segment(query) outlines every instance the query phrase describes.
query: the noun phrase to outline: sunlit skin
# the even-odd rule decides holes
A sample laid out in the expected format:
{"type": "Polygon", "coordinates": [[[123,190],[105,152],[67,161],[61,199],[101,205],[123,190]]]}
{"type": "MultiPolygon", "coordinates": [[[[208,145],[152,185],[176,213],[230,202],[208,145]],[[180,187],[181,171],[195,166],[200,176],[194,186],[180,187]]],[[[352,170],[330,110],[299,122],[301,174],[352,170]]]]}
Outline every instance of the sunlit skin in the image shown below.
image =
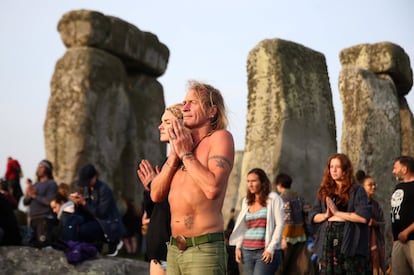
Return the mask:
{"type": "Polygon", "coordinates": [[[151,198],[155,201],[160,201],[168,195],[171,209],[171,227],[173,236],[184,236],[188,237],[202,235],[207,233],[223,231],[224,226],[221,209],[223,204],[227,182],[234,161],[234,143],[231,134],[226,130],[220,130],[212,131],[211,118],[218,112],[215,105],[207,107],[204,111],[202,103],[198,97],[195,90],[189,89],[184,99],[182,110],[184,123],[178,120],[172,121],[172,127],[169,131],[169,141],[172,151],[169,155],[166,164],[159,175],[153,181],[151,187],[151,198]],[[192,152],[181,160],[187,169],[178,169],[169,167],[178,165],[181,161],[179,157],[188,152],[192,152]],[[193,147],[198,144],[197,148],[193,147]]]}
{"type": "Polygon", "coordinates": [[[163,142],[168,142],[169,138],[169,136],[168,129],[172,127],[172,121],[177,119],[170,111],[166,110],[163,114],[161,118],[161,123],[158,128],[160,133],[160,141],[163,142]]]}
{"type": "MultiPolygon", "coordinates": [[[[154,168],[147,159],[144,159],[140,162],[138,172],[137,170],[138,175],[146,190],[149,191],[148,185],[152,180],[160,171],[160,169],[158,165],[155,166],[155,170],[154,168]]],[[[174,120],[178,120],[176,116],[174,116],[172,112],[166,109],[161,118],[161,122],[158,127],[160,135],[160,142],[168,142],[170,137],[168,130],[172,127],[172,123],[174,120]]],[[[174,149],[170,148],[170,153],[174,149]]]]}

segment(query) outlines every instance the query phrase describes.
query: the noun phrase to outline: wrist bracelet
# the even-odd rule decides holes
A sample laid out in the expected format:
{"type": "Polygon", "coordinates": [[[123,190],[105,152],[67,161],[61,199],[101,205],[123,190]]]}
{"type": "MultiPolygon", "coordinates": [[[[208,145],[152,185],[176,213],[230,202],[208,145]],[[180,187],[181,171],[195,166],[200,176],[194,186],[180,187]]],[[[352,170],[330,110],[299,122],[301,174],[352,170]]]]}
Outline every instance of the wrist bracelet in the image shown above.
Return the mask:
{"type": "Polygon", "coordinates": [[[185,152],[179,156],[179,157],[182,161],[184,157],[187,156],[194,154],[190,151],[186,151],[188,152],[185,152]]]}
{"type": "Polygon", "coordinates": [[[172,169],[174,169],[178,168],[178,166],[174,166],[170,165],[168,161],[166,161],[165,164],[172,169]]]}

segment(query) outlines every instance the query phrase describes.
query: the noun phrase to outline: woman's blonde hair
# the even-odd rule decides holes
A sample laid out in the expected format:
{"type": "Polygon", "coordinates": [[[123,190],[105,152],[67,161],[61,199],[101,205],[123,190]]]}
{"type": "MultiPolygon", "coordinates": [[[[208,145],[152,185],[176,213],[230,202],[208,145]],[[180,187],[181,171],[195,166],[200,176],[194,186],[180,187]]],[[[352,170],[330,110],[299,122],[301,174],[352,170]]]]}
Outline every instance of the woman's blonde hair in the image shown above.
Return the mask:
{"type": "Polygon", "coordinates": [[[183,115],[182,110],[183,105],[182,103],[178,103],[173,105],[172,105],[166,108],[166,110],[170,111],[177,119],[183,119],[183,115]]]}

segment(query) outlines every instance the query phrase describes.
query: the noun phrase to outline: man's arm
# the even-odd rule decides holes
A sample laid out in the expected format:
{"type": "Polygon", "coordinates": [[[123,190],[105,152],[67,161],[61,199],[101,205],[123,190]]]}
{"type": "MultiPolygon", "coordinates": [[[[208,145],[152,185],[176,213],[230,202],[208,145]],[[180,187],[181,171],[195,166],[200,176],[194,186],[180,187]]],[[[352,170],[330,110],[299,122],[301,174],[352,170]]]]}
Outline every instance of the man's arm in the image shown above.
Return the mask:
{"type": "Polygon", "coordinates": [[[203,166],[193,153],[183,157],[182,160],[187,172],[202,191],[208,199],[216,199],[221,193],[227,181],[233,166],[234,158],[234,143],[232,135],[227,130],[220,130],[213,133],[210,138],[211,138],[207,164],[207,167],[203,166]]]}
{"type": "Polygon", "coordinates": [[[408,237],[414,230],[414,222],[412,223],[402,231],[400,232],[398,236],[398,240],[403,243],[406,243],[408,239],[408,237]]]}

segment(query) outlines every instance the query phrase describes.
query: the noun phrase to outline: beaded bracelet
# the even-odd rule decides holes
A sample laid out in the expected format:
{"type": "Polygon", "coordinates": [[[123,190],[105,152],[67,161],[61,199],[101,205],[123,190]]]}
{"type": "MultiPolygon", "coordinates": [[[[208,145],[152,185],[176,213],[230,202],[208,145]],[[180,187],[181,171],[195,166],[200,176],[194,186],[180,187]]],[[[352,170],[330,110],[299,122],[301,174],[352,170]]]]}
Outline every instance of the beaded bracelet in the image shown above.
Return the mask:
{"type": "Polygon", "coordinates": [[[186,151],[188,152],[185,152],[181,155],[179,157],[182,161],[184,157],[187,156],[194,154],[190,151],[186,151]]]}

